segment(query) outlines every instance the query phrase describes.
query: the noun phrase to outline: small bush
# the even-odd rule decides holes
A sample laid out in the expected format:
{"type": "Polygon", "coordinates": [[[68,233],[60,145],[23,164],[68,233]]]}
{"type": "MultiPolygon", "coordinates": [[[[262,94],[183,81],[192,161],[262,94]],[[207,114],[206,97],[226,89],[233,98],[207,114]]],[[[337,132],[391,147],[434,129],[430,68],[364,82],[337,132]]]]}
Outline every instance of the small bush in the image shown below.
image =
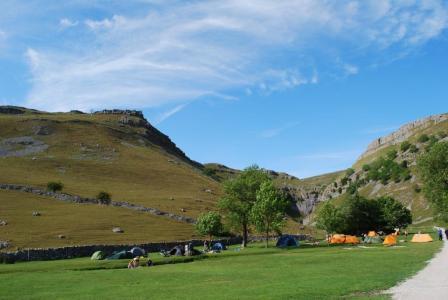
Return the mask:
{"type": "Polygon", "coordinates": [[[372,167],[368,164],[364,164],[362,167],[362,170],[365,172],[369,171],[371,168],[372,167]]]}
{"type": "Polygon", "coordinates": [[[411,144],[410,149],[409,149],[411,153],[418,153],[419,150],[417,146],[413,144],[411,144]]]}
{"type": "Polygon", "coordinates": [[[406,152],[411,147],[411,143],[407,142],[409,141],[405,141],[400,145],[400,149],[402,152],[406,152]]]}
{"type": "Polygon", "coordinates": [[[64,186],[61,182],[48,182],[47,185],[47,190],[53,192],[62,191],[62,190],[64,186]]]}
{"type": "Polygon", "coordinates": [[[111,202],[111,195],[108,193],[104,191],[100,191],[102,192],[99,192],[96,198],[98,199],[100,204],[109,205],[111,202]]]}
{"type": "Polygon", "coordinates": [[[420,143],[425,143],[429,140],[429,136],[427,134],[423,134],[419,136],[417,141],[420,143]]]}
{"type": "Polygon", "coordinates": [[[448,134],[446,132],[442,131],[439,131],[437,135],[439,139],[443,139],[448,136],[448,134]]]}
{"type": "Polygon", "coordinates": [[[341,179],[341,185],[344,186],[348,183],[349,179],[350,178],[344,177],[341,179]]]}
{"type": "Polygon", "coordinates": [[[356,171],[352,168],[350,168],[346,170],[346,176],[348,177],[354,174],[355,172],[356,171]]]}
{"type": "Polygon", "coordinates": [[[387,158],[391,160],[394,160],[397,156],[398,153],[397,152],[395,149],[391,149],[393,150],[389,150],[386,155],[387,158]]]}
{"type": "Polygon", "coordinates": [[[417,184],[414,185],[414,190],[416,193],[420,193],[421,191],[421,187],[417,184]]]}

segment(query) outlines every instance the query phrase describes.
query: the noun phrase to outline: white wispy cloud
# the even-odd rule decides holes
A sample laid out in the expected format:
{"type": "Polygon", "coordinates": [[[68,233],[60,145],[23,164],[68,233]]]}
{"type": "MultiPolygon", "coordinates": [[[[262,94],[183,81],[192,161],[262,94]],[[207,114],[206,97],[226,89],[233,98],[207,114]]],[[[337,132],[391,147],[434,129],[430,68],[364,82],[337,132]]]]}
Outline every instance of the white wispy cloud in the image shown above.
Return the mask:
{"type": "Polygon", "coordinates": [[[287,130],[295,127],[300,123],[298,122],[291,122],[280,127],[267,129],[262,131],[259,135],[259,137],[268,139],[271,138],[275,137],[281,134],[287,130]]]}
{"type": "Polygon", "coordinates": [[[80,23],[77,21],[73,21],[67,18],[64,18],[60,20],[59,25],[61,28],[66,29],[64,28],[74,27],[78,25],[80,23]]]}
{"type": "Polygon", "coordinates": [[[178,105],[171,109],[160,114],[156,119],[154,123],[154,125],[157,125],[161,123],[175,114],[181,111],[187,104],[180,104],[182,105],[178,105]]]}
{"type": "MultiPolygon", "coordinates": [[[[250,0],[229,0],[225,1],[154,2],[146,8],[147,12],[142,14],[142,9],[135,13],[121,11],[106,18],[89,18],[84,21],[84,32],[80,32],[78,47],[73,47],[73,40],[56,48],[32,47],[32,54],[29,58],[39,58],[38,65],[31,60],[32,86],[26,105],[49,110],[86,109],[116,106],[123,107],[153,107],[163,105],[179,105],[203,97],[231,97],[227,91],[239,89],[244,93],[272,93],[322,81],[327,69],[339,70],[345,75],[356,75],[363,67],[356,59],[364,54],[363,63],[373,64],[389,48],[401,55],[440,35],[448,26],[448,6],[444,0],[422,1],[398,1],[376,0],[349,1],[299,0],[284,1],[250,0]]],[[[84,5],[92,5],[92,1],[78,1],[84,5]]]]}

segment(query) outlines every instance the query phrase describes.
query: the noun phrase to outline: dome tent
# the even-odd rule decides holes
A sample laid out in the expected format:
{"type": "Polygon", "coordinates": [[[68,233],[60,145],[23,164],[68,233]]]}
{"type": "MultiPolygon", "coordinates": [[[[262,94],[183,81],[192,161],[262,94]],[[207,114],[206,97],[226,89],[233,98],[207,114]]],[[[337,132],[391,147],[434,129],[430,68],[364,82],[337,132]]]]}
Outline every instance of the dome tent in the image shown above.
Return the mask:
{"type": "Polygon", "coordinates": [[[214,244],[211,249],[215,251],[219,251],[226,250],[226,246],[222,243],[218,242],[214,244]]]}
{"type": "Polygon", "coordinates": [[[145,250],[139,247],[135,247],[130,250],[130,251],[135,257],[140,256],[145,256],[146,253],[145,250]]]}
{"type": "Polygon", "coordinates": [[[383,243],[383,245],[388,246],[392,246],[397,244],[397,236],[393,234],[389,235],[387,235],[383,243]]]}
{"type": "Polygon", "coordinates": [[[413,238],[412,238],[411,242],[418,243],[431,242],[433,241],[432,237],[428,234],[414,234],[413,238]]]}
{"type": "Polygon", "coordinates": [[[363,242],[367,244],[379,244],[383,242],[383,241],[380,236],[376,235],[378,236],[372,236],[374,237],[367,236],[364,240],[363,242]]]}
{"type": "Polygon", "coordinates": [[[97,251],[93,253],[91,257],[91,260],[103,260],[105,257],[106,256],[104,252],[101,251],[97,251]]]}
{"type": "Polygon", "coordinates": [[[293,236],[289,235],[283,235],[279,237],[276,244],[276,247],[282,248],[287,247],[298,247],[299,245],[298,241],[293,236]]]}

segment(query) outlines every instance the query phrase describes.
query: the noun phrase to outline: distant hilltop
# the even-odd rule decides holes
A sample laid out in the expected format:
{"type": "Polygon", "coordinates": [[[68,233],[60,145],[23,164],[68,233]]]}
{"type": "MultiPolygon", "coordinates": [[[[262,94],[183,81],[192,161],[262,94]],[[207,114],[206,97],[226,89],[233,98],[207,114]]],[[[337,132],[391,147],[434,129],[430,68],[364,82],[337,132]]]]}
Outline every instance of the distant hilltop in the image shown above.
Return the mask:
{"type": "Polygon", "coordinates": [[[448,113],[440,114],[434,115],[418,120],[409,123],[402,126],[396,131],[384,137],[380,137],[369,144],[366,151],[361,155],[359,159],[361,159],[375,152],[388,146],[395,145],[400,143],[406,140],[413,135],[418,131],[423,130],[429,127],[442,122],[448,120],[448,113]]]}

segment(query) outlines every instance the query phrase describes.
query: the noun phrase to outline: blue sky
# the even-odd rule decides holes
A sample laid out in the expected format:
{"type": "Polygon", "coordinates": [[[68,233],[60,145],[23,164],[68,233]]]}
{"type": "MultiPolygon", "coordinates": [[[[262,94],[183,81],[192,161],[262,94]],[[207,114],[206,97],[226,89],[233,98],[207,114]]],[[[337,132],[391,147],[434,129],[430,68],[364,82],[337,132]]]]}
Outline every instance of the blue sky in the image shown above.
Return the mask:
{"type": "Polygon", "coordinates": [[[406,122],[432,114],[447,112],[448,72],[448,2],[440,0],[415,1],[411,0],[322,1],[318,0],[265,1],[261,0],[234,1],[80,0],[65,1],[35,0],[2,0],[0,4],[0,104],[14,104],[51,111],[65,111],[76,109],[87,111],[105,108],[133,108],[143,110],[148,120],[171,137],[190,157],[201,162],[219,162],[239,169],[256,162],[262,167],[288,172],[301,178],[349,167],[374,138],[391,132],[406,122]]]}

